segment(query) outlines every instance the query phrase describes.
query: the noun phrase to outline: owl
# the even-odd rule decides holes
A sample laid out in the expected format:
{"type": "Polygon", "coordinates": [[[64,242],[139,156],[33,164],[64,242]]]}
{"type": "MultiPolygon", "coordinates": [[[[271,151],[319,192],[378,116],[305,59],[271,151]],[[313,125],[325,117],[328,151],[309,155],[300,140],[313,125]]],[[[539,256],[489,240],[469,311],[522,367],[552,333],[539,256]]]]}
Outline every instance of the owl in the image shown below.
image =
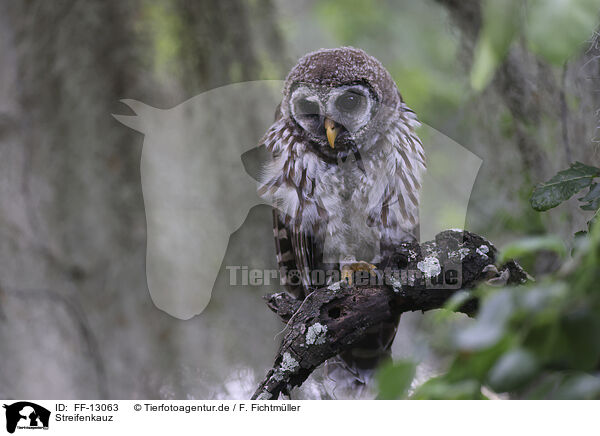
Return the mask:
{"type": "MultiPolygon", "coordinates": [[[[275,121],[261,140],[270,157],[260,176],[259,194],[273,205],[273,224],[277,259],[286,290],[300,299],[323,284],[323,275],[330,280],[339,271],[339,277],[350,279],[347,271],[372,270],[384,263],[399,243],[418,239],[419,220],[418,209],[422,175],[425,169],[425,159],[422,144],[415,131],[419,124],[416,114],[404,102],[392,77],[379,61],[360,49],[345,47],[315,51],[302,57],[289,73],[284,84],[283,98],[276,111],[275,121]]],[[[391,325],[382,325],[372,329],[365,341],[341,356],[350,367],[358,369],[373,369],[389,352],[397,326],[397,321],[391,325]]]]}

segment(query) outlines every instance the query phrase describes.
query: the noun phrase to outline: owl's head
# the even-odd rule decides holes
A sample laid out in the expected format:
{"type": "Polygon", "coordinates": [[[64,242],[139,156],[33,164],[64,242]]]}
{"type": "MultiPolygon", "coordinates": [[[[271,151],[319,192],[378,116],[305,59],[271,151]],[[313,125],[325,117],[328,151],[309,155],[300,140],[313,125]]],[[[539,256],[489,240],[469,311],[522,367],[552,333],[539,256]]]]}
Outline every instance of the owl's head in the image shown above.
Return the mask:
{"type": "Polygon", "coordinates": [[[286,80],[281,108],[282,117],[288,118],[298,126],[314,151],[322,157],[334,160],[359,150],[364,151],[371,147],[382,132],[386,130],[402,108],[402,100],[392,77],[379,61],[361,50],[347,47],[332,49],[324,49],[304,55],[290,72],[286,80]]]}

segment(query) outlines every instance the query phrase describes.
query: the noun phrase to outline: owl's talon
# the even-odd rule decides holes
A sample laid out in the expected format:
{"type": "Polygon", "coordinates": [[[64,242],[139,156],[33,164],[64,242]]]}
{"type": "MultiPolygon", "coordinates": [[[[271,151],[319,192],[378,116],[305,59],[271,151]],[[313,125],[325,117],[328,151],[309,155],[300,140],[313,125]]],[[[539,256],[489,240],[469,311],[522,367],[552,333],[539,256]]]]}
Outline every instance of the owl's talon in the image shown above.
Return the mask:
{"type": "Polygon", "coordinates": [[[358,271],[369,271],[370,275],[374,277],[376,276],[375,269],[376,271],[376,266],[364,261],[355,262],[343,265],[341,272],[341,279],[346,282],[350,285],[352,285],[354,281],[354,273],[358,271]]]}

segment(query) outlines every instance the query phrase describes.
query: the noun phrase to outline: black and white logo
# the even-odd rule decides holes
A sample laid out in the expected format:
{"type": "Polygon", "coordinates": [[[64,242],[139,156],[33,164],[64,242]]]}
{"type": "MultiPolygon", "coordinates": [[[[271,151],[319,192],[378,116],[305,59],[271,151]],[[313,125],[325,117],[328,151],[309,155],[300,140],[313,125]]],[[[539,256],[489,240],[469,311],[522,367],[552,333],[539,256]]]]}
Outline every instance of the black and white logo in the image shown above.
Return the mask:
{"type": "Polygon", "coordinates": [[[51,412],[43,407],[31,402],[22,401],[7,405],[2,405],[6,410],[6,430],[10,433],[14,433],[16,429],[48,429],[50,416],[51,412]]]}

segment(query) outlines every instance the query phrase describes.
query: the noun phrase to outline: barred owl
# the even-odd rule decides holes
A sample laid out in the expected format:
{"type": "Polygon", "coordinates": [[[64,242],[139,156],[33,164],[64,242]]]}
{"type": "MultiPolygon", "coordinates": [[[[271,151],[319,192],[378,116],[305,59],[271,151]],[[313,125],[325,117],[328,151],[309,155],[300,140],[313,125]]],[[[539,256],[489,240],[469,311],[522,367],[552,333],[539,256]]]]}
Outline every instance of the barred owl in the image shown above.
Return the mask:
{"type": "MultiPolygon", "coordinates": [[[[264,167],[260,179],[259,194],[273,204],[273,220],[277,259],[287,290],[301,300],[316,287],[314,271],[342,271],[373,268],[381,263],[399,243],[418,239],[418,208],[421,177],[425,167],[424,150],[415,130],[420,125],[415,114],[404,102],[390,74],[379,61],[359,49],[344,47],[335,49],[323,49],[306,55],[292,68],[285,81],[282,101],[276,111],[276,119],[261,141],[271,155],[271,161],[264,167]]],[[[371,369],[388,353],[396,331],[397,321],[392,325],[382,325],[372,329],[367,339],[341,357],[355,369],[371,369]]]]}

